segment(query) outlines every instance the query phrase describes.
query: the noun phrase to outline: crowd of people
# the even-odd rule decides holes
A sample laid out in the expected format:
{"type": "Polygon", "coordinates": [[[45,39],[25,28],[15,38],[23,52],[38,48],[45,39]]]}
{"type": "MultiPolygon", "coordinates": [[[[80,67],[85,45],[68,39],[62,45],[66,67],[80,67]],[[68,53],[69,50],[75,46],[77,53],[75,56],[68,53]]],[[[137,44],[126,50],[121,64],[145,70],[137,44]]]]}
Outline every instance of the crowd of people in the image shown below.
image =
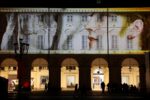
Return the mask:
{"type": "MultiPolygon", "coordinates": [[[[99,93],[104,94],[106,93],[111,94],[117,93],[122,94],[128,94],[126,95],[131,94],[138,94],[139,93],[139,89],[134,85],[130,84],[132,85],[128,85],[127,83],[120,84],[114,83],[108,83],[106,86],[104,82],[101,82],[100,89],[101,87],[101,92],[99,93]]],[[[85,94],[88,92],[84,89],[78,88],[78,84],[75,85],[74,96],[77,97],[79,95],[83,95],[83,92],[85,94]]]]}
{"type": "Polygon", "coordinates": [[[133,93],[138,93],[139,92],[138,88],[134,85],[130,84],[132,85],[128,85],[127,83],[120,84],[112,83],[108,83],[107,86],[108,89],[108,93],[126,93],[124,94],[133,93]]]}

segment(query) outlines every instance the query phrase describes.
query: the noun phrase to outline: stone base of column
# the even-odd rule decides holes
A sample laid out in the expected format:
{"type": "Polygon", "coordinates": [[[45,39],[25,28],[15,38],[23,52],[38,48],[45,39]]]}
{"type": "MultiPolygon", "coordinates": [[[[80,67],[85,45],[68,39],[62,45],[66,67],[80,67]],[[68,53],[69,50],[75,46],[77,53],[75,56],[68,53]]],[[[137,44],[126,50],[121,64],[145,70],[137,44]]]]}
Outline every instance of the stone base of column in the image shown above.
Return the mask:
{"type": "Polygon", "coordinates": [[[47,93],[50,95],[60,95],[61,91],[61,88],[55,87],[48,87],[47,93]]]}

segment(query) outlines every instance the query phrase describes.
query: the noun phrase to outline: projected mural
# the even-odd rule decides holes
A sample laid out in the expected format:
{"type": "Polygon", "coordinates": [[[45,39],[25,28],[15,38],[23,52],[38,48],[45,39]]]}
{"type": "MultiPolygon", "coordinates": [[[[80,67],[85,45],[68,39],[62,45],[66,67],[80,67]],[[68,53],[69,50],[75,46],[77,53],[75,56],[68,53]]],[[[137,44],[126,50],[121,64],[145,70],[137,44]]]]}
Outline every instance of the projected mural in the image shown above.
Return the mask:
{"type": "MultiPolygon", "coordinates": [[[[19,43],[21,38],[24,43],[29,43],[29,53],[33,53],[46,52],[51,51],[51,53],[83,53],[81,52],[90,53],[107,53],[108,49],[112,54],[114,50],[118,52],[121,51],[127,52],[130,51],[137,51],[147,50],[149,45],[147,41],[150,38],[149,33],[149,29],[150,20],[148,19],[150,15],[149,13],[130,13],[124,12],[120,13],[92,12],[86,13],[88,12],[76,13],[55,13],[53,12],[49,13],[0,13],[1,21],[0,20],[1,26],[0,32],[1,36],[1,44],[0,42],[1,51],[5,52],[6,51],[10,51],[14,49],[14,43],[19,43]]],[[[19,50],[19,44],[18,47],[19,50]]]]}

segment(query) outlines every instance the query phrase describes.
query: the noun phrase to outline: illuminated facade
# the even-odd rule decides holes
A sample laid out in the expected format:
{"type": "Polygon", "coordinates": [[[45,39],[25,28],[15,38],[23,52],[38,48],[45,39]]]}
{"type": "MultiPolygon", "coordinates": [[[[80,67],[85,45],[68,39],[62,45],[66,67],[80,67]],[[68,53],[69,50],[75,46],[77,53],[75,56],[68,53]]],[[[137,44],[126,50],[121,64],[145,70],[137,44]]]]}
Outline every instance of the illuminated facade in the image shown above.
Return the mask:
{"type": "MultiPolygon", "coordinates": [[[[110,8],[95,8],[91,9],[89,8],[85,9],[83,8],[75,9],[69,8],[65,9],[55,8],[25,8],[20,9],[16,8],[10,9],[4,8],[0,8],[0,15],[1,19],[0,22],[1,30],[0,28],[1,40],[0,63],[1,65],[0,76],[2,76],[9,79],[9,91],[14,90],[18,85],[18,83],[20,87],[26,81],[30,82],[31,91],[40,91],[45,89],[45,87],[49,82],[49,90],[60,90],[65,91],[74,90],[75,84],[79,84],[79,88],[84,88],[88,90],[97,91],[101,91],[100,83],[104,81],[107,86],[108,83],[112,83],[121,84],[126,83],[129,85],[135,85],[139,90],[144,91],[149,90],[149,81],[146,80],[150,78],[148,68],[149,70],[149,58],[147,57],[150,47],[150,37],[148,29],[150,22],[149,18],[150,18],[149,8],[130,8],[126,9],[110,8]],[[18,57],[14,52],[14,43],[19,43],[21,38],[24,43],[29,43],[28,54],[24,54],[18,57]]],[[[17,46],[16,50],[19,50],[20,45],[17,46]]]]}

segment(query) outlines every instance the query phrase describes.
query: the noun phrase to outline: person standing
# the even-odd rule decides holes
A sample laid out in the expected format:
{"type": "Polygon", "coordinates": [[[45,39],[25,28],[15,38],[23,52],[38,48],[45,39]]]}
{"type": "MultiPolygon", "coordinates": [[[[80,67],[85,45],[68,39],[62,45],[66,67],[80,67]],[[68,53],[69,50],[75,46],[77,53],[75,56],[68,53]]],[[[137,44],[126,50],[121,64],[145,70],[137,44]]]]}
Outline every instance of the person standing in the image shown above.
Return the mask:
{"type": "Polygon", "coordinates": [[[105,89],[105,83],[103,82],[101,82],[102,93],[104,93],[105,89]]]}

